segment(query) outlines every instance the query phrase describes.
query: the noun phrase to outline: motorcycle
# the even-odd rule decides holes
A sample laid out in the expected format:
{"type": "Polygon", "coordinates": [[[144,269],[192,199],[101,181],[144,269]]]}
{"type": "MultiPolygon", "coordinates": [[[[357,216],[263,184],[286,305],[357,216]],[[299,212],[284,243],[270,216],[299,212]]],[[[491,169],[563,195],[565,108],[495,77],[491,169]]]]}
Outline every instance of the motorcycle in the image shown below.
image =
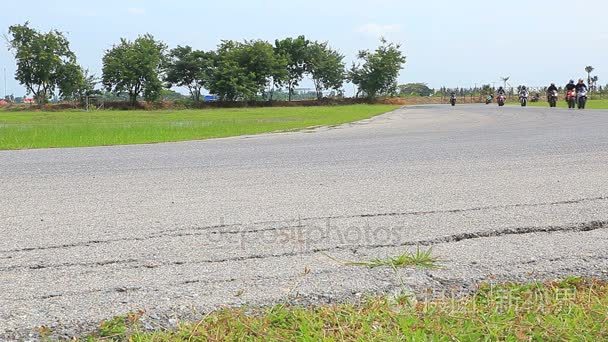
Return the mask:
{"type": "Polygon", "coordinates": [[[505,105],[506,98],[505,95],[501,94],[499,96],[498,94],[497,100],[498,106],[501,107],[505,105]]]}
{"type": "Polygon", "coordinates": [[[555,90],[554,90],[550,92],[548,96],[548,101],[550,105],[552,108],[557,106],[558,96],[558,92],[555,90]]]}
{"type": "Polygon", "coordinates": [[[451,106],[455,106],[456,104],[456,96],[454,95],[452,95],[450,99],[450,102],[451,106]]]}
{"type": "Polygon", "coordinates": [[[494,99],[493,95],[488,95],[486,98],[485,104],[487,105],[493,102],[493,97],[494,99]]]}
{"type": "Polygon", "coordinates": [[[521,106],[524,107],[526,107],[528,102],[528,98],[529,94],[526,92],[522,92],[519,97],[521,106]]]}
{"type": "Polygon", "coordinates": [[[568,90],[566,94],[566,100],[568,104],[568,108],[570,109],[574,109],[575,108],[576,100],[576,90],[574,89],[570,90],[568,90]]]}
{"type": "Polygon", "coordinates": [[[587,100],[587,90],[580,90],[577,95],[577,99],[578,109],[585,109],[586,104],[587,100]]]}

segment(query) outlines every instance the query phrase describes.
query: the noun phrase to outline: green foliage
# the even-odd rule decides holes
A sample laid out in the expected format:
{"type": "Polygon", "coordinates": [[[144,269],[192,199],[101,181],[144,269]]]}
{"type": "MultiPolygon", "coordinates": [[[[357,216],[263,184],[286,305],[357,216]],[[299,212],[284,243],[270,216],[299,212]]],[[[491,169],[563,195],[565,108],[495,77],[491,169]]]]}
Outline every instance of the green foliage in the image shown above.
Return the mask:
{"type": "Polygon", "coordinates": [[[67,100],[78,100],[82,101],[85,96],[89,96],[100,92],[94,89],[97,82],[95,75],[89,75],[88,70],[84,70],[79,66],[75,64],[66,64],[60,72],[58,82],[59,94],[62,99],[67,100]]]}
{"type": "Polygon", "coordinates": [[[364,94],[369,98],[373,99],[379,96],[396,94],[397,88],[397,79],[400,71],[407,60],[400,50],[400,44],[390,43],[383,38],[379,47],[373,52],[366,50],[359,51],[358,57],[362,63],[357,64],[353,64],[350,73],[350,81],[358,87],[357,96],[364,94]]]}
{"type": "Polygon", "coordinates": [[[608,285],[604,282],[598,282],[576,279],[569,279],[563,282],[523,284],[483,285],[477,293],[463,298],[451,297],[447,294],[436,293],[439,299],[420,301],[407,296],[394,298],[378,297],[370,298],[357,305],[349,304],[331,305],[307,308],[281,305],[270,308],[254,310],[242,309],[225,309],[207,315],[200,322],[180,325],[177,329],[144,333],[135,320],[130,321],[128,331],[116,338],[121,341],[215,341],[219,340],[236,341],[603,341],[608,340],[608,326],[606,322],[608,315],[608,285]]]}
{"type": "Polygon", "coordinates": [[[115,93],[128,93],[131,103],[135,104],[139,95],[143,96],[146,101],[153,101],[159,98],[162,88],[162,84],[159,78],[161,73],[161,68],[164,62],[164,52],[166,47],[162,42],[156,41],[152,35],[147,34],[139,37],[134,41],[129,41],[125,39],[121,39],[120,43],[106,52],[103,58],[103,73],[102,82],[106,89],[115,93]]]}
{"type": "Polygon", "coordinates": [[[209,84],[209,90],[220,97],[221,101],[254,100],[258,94],[264,92],[270,84],[280,83],[285,76],[285,60],[276,54],[271,44],[261,40],[241,42],[229,41],[223,41],[217,49],[217,53],[209,84]]]}
{"type": "Polygon", "coordinates": [[[46,103],[50,97],[54,95],[56,88],[59,87],[62,94],[72,93],[74,89],[78,87],[77,83],[82,83],[83,71],[76,63],[76,56],[70,49],[68,39],[60,32],[54,29],[44,34],[29,27],[29,22],[22,25],[14,25],[9,27],[9,49],[14,52],[17,65],[15,77],[27,90],[28,94],[32,94],[39,104],[46,103]]]}
{"type": "Polygon", "coordinates": [[[246,51],[244,44],[234,41],[222,41],[217,50],[217,57],[214,64],[211,78],[209,84],[209,89],[211,93],[218,95],[221,101],[233,101],[243,99],[251,99],[256,95],[259,89],[255,81],[255,75],[250,75],[247,70],[245,65],[243,65],[243,60],[247,58],[246,51]]]}
{"type": "Polygon", "coordinates": [[[422,83],[410,83],[403,85],[399,85],[399,95],[408,96],[412,95],[417,96],[429,96],[434,93],[433,89],[429,88],[426,84],[422,83]]]}
{"type": "Polygon", "coordinates": [[[188,99],[189,98],[185,96],[180,93],[177,92],[169,89],[162,89],[160,95],[160,99],[164,101],[176,101],[188,99]]]}
{"type": "Polygon", "coordinates": [[[371,268],[384,267],[398,268],[413,267],[430,269],[437,268],[438,259],[432,255],[432,248],[424,251],[419,248],[414,252],[409,252],[407,251],[395,257],[377,258],[370,261],[358,262],[347,262],[346,265],[353,266],[362,266],[371,268]]]}
{"type": "Polygon", "coordinates": [[[282,40],[276,40],[274,48],[275,50],[275,54],[285,61],[287,70],[285,77],[280,79],[278,85],[286,85],[289,93],[289,99],[291,102],[291,96],[294,92],[294,90],[302,80],[307,68],[306,64],[308,55],[308,48],[311,43],[303,35],[296,38],[286,38],[282,40]]]}
{"type": "Polygon", "coordinates": [[[309,45],[306,60],[306,66],[307,70],[314,82],[318,99],[322,99],[324,90],[332,89],[338,91],[343,85],[345,77],[345,65],[343,61],[344,57],[337,51],[330,48],[327,43],[315,42],[309,45]]]}
{"type": "Polygon", "coordinates": [[[166,74],[164,79],[169,88],[175,85],[188,88],[190,92],[191,96],[194,101],[199,102],[201,97],[201,90],[208,86],[215,58],[215,54],[211,52],[206,52],[198,50],[194,50],[189,46],[178,46],[170,51],[166,65],[166,74]]]}

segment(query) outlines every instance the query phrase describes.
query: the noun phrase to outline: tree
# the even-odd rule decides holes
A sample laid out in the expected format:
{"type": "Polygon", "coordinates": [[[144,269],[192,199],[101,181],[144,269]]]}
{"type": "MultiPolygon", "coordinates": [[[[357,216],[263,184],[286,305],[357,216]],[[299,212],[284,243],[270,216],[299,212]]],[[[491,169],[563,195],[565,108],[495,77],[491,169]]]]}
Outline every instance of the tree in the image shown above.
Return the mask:
{"type": "Polygon", "coordinates": [[[192,98],[196,102],[200,101],[202,89],[208,86],[215,57],[215,54],[193,49],[189,46],[180,46],[171,50],[168,56],[166,66],[166,74],[164,79],[167,84],[168,89],[174,85],[188,88],[192,98]]]}
{"type": "Polygon", "coordinates": [[[244,42],[228,41],[223,41],[217,49],[217,57],[214,64],[209,84],[209,90],[220,97],[220,101],[250,100],[255,99],[256,95],[265,92],[269,85],[280,81],[285,69],[285,60],[277,57],[271,44],[265,41],[257,40],[244,42]]]}
{"type": "Polygon", "coordinates": [[[296,38],[286,38],[282,40],[276,40],[274,48],[275,50],[275,54],[286,62],[287,76],[283,79],[281,79],[279,85],[287,84],[289,96],[289,101],[291,101],[294,90],[302,79],[304,74],[306,71],[306,62],[308,46],[310,45],[310,41],[305,38],[305,36],[300,36],[296,38]]]}
{"type": "Polygon", "coordinates": [[[132,105],[136,104],[138,96],[143,96],[146,101],[153,101],[159,98],[162,90],[162,84],[159,78],[162,72],[162,68],[164,61],[164,52],[167,48],[161,41],[156,41],[152,35],[146,34],[133,41],[129,41],[123,38],[118,45],[107,51],[103,58],[103,73],[102,82],[106,89],[115,93],[128,93],[129,99],[132,105]]]}
{"type": "Polygon", "coordinates": [[[253,79],[247,72],[241,62],[240,56],[243,54],[243,47],[241,43],[229,40],[230,41],[222,41],[217,50],[217,56],[212,71],[212,75],[209,84],[209,88],[210,92],[218,96],[221,101],[233,101],[246,98],[252,98],[258,90],[253,79]]]}
{"type": "Polygon", "coordinates": [[[173,101],[187,99],[187,96],[182,95],[182,94],[172,90],[168,89],[162,89],[161,92],[161,99],[164,101],[173,101]]]}
{"type": "Polygon", "coordinates": [[[373,52],[366,50],[359,51],[358,58],[363,63],[355,64],[354,62],[350,72],[350,81],[358,87],[357,97],[363,92],[370,100],[380,95],[394,94],[397,90],[397,79],[406,59],[400,49],[400,44],[390,43],[385,39],[381,38],[381,45],[373,52]]]}
{"type": "Polygon", "coordinates": [[[399,87],[399,91],[400,95],[409,95],[422,96],[426,97],[431,95],[435,92],[425,84],[423,83],[407,83],[409,84],[401,85],[399,87]]]}
{"type": "Polygon", "coordinates": [[[323,43],[315,42],[309,45],[306,60],[306,68],[312,79],[315,85],[316,95],[319,100],[323,98],[323,91],[331,89],[338,91],[343,85],[345,77],[345,65],[343,61],[344,57],[337,51],[330,48],[326,42],[323,43]]]}
{"type": "Polygon", "coordinates": [[[599,81],[599,77],[597,75],[592,77],[591,78],[591,83],[589,85],[590,89],[597,90],[597,82],[599,81]]]}
{"type": "Polygon", "coordinates": [[[279,83],[286,79],[287,73],[286,74],[287,60],[283,57],[275,54],[273,47],[269,42],[261,40],[254,40],[252,41],[246,41],[242,46],[239,63],[252,78],[258,89],[255,93],[265,92],[269,85],[279,83]]]}
{"type": "Polygon", "coordinates": [[[17,67],[15,79],[25,86],[28,95],[32,94],[39,105],[48,101],[49,97],[53,96],[60,82],[63,89],[73,87],[73,82],[78,82],[80,78],[77,74],[80,68],[76,63],[76,56],[70,49],[69,42],[62,32],[52,30],[46,33],[39,32],[29,27],[29,22],[22,25],[14,25],[9,27],[9,50],[13,51],[16,59],[17,67]],[[71,74],[65,76],[66,72],[71,74]]]}
{"type": "Polygon", "coordinates": [[[588,86],[591,82],[591,78],[590,74],[595,70],[593,66],[587,66],[586,65],[585,70],[588,74],[588,86]]]}
{"type": "Polygon", "coordinates": [[[62,100],[78,100],[82,102],[86,96],[89,96],[99,92],[95,90],[95,86],[98,82],[95,75],[89,75],[89,70],[83,70],[80,66],[73,64],[66,64],[60,74],[58,81],[59,95],[62,100]]]}

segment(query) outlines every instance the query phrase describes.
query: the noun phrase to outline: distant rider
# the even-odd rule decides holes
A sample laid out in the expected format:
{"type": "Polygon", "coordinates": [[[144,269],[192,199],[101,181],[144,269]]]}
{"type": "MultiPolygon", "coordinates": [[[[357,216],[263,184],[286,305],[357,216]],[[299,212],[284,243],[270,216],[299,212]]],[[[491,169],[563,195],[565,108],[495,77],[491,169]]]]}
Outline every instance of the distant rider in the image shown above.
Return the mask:
{"type": "Polygon", "coordinates": [[[555,84],[556,83],[551,83],[551,84],[547,89],[548,92],[557,91],[558,91],[558,89],[555,84]]]}
{"type": "Polygon", "coordinates": [[[497,93],[496,91],[497,96],[501,96],[499,95],[505,96],[506,94],[506,93],[502,86],[498,88],[497,93]]]}
{"type": "Polygon", "coordinates": [[[529,95],[529,93],[526,87],[527,86],[522,86],[519,93],[520,98],[522,97],[526,97],[526,99],[529,95]]]}
{"type": "Polygon", "coordinates": [[[551,85],[547,88],[547,92],[548,94],[552,94],[553,91],[558,91],[558,89],[555,84],[556,83],[551,83],[551,85]]]}
{"type": "Polygon", "coordinates": [[[567,84],[565,88],[567,90],[565,91],[570,91],[576,89],[576,86],[574,80],[570,80],[568,84],[567,84]]]}
{"type": "Polygon", "coordinates": [[[588,87],[585,84],[583,79],[579,79],[578,83],[575,87],[577,93],[580,93],[584,91],[584,92],[588,91],[588,87]]]}

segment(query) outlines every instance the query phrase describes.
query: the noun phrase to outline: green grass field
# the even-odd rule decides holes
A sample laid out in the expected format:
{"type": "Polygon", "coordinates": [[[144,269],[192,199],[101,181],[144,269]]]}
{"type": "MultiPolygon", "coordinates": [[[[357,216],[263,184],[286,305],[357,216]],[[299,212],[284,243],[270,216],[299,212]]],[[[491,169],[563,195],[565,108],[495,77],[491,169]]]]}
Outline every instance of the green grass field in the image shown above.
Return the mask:
{"type": "MultiPolygon", "coordinates": [[[[600,100],[588,100],[586,107],[588,109],[608,109],[608,99],[604,99],[600,100]]],[[[529,102],[529,106],[540,107],[545,107],[549,108],[548,102],[542,97],[540,102],[529,102]]],[[[561,97],[557,104],[559,108],[568,108],[566,101],[561,97]]]]}
{"type": "MultiPolygon", "coordinates": [[[[153,332],[142,332],[139,322],[142,313],[135,313],[103,322],[96,333],[83,339],[90,341],[325,341],[553,341],[608,341],[608,283],[572,278],[559,282],[541,284],[485,286],[472,296],[458,299],[448,296],[434,301],[418,302],[407,296],[392,298],[379,297],[371,298],[358,305],[347,304],[309,308],[282,306],[258,310],[228,309],[209,314],[198,323],[184,323],[174,330],[153,332]]],[[[48,329],[41,332],[48,334],[53,333],[48,329]]]]}
{"type": "Polygon", "coordinates": [[[265,133],[269,132],[299,130],[310,127],[337,125],[364,119],[396,109],[399,106],[383,105],[352,105],[348,106],[251,108],[166,111],[103,111],[85,112],[77,111],[55,112],[20,112],[0,111],[0,150],[60,147],[77,147],[149,143],[205,139],[265,133]]]}

